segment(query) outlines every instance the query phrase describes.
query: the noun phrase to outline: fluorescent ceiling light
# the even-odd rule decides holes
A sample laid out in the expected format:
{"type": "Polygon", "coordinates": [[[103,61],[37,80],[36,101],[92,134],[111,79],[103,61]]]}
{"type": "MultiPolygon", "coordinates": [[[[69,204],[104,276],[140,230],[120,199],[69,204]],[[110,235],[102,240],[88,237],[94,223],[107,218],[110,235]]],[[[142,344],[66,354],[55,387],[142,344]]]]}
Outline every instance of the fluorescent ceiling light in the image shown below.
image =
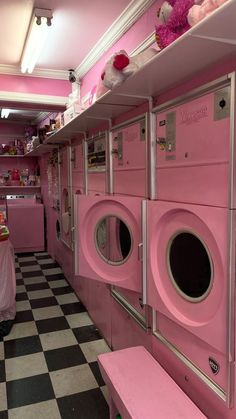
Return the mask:
{"type": "Polygon", "coordinates": [[[38,59],[39,59],[49,33],[51,25],[52,14],[51,10],[45,9],[41,9],[35,8],[33,14],[33,16],[31,21],[24,48],[22,56],[21,65],[21,69],[22,73],[29,72],[27,73],[32,73],[38,59]]]}
{"type": "Polygon", "coordinates": [[[8,117],[10,113],[10,109],[2,108],[1,111],[1,118],[8,118],[8,117]]]}

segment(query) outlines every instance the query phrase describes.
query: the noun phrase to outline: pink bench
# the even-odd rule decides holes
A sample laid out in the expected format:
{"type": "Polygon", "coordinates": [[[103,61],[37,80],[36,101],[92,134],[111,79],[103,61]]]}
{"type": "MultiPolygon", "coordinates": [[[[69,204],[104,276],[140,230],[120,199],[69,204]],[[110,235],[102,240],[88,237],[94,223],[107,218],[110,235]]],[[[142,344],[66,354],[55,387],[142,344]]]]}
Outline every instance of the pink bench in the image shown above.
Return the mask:
{"type": "Polygon", "coordinates": [[[140,346],[103,354],[98,356],[99,366],[104,380],[109,390],[110,404],[110,419],[115,419],[119,412],[123,419],[202,419],[206,417],[151,355],[145,348],[140,346]]]}

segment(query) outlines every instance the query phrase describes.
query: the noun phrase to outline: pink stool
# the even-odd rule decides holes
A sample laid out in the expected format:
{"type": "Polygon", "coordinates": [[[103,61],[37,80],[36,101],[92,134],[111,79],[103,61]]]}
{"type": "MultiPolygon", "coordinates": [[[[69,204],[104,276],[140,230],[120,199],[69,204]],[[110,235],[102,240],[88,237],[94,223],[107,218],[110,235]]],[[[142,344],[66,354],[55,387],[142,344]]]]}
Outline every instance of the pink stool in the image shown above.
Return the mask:
{"type": "Polygon", "coordinates": [[[99,355],[98,360],[101,373],[105,382],[108,387],[110,400],[109,404],[110,410],[110,419],[115,419],[118,412],[123,419],[202,419],[206,417],[151,355],[144,347],[140,346],[99,355]]]}

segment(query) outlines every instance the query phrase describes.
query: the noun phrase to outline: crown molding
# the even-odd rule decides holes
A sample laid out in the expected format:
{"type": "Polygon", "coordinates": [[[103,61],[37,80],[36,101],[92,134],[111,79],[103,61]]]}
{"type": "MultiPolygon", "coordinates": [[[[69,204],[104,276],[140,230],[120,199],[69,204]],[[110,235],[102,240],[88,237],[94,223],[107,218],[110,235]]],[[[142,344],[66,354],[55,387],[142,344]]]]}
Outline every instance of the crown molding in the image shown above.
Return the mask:
{"type": "Polygon", "coordinates": [[[38,69],[36,68],[32,74],[26,74],[21,72],[19,67],[18,66],[10,65],[5,65],[1,64],[0,67],[0,74],[5,74],[21,76],[28,77],[38,77],[63,80],[68,80],[68,71],[44,69],[38,69]]]}
{"type": "Polygon", "coordinates": [[[98,41],[90,51],[90,52],[76,69],[76,74],[78,78],[82,78],[110,47],[112,47],[117,40],[134,24],[149,7],[153,4],[155,0],[132,0],[130,4],[126,8],[120,16],[119,16],[98,41]]]}
{"type": "Polygon", "coordinates": [[[61,96],[56,96],[44,95],[28,93],[21,93],[4,91],[0,91],[0,101],[9,102],[21,102],[26,103],[24,102],[35,104],[52,105],[65,106],[68,99],[67,97],[61,96]]]}

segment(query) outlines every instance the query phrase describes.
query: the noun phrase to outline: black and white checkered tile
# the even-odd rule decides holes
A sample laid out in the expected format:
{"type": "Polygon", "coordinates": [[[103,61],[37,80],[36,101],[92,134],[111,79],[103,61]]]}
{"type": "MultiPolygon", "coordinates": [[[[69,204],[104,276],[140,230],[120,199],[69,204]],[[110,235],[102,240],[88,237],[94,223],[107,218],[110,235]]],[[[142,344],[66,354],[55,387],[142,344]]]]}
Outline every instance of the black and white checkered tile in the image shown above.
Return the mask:
{"type": "Polygon", "coordinates": [[[109,417],[106,388],[100,374],[96,358],[98,354],[109,351],[108,347],[96,328],[82,304],[66,280],[58,264],[53,261],[46,252],[16,256],[17,299],[17,311],[16,320],[10,334],[0,341],[0,419],[75,419],[105,419],[109,417]]]}

